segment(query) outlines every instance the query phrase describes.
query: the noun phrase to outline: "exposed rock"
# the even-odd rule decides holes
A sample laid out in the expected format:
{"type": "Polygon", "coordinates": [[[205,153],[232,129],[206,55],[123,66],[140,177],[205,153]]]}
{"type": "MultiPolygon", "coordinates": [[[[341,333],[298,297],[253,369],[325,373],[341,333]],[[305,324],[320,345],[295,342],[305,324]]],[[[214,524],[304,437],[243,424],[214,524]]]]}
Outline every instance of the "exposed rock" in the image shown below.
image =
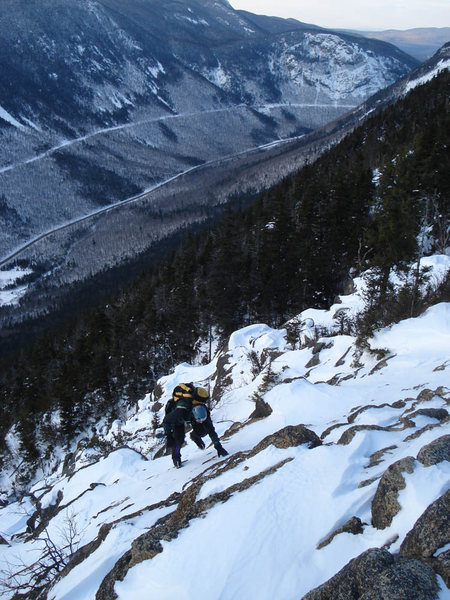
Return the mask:
{"type": "Polygon", "coordinates": [[[256,421],[268,417],[272,413],[272,409],[269,404],[262,399],[263,398],[258,397],[255,402],[255,410],[252,412],[247,420],[243,422],[235,422],[226,430],[222,436],[222,439],[226,440],[228,439],[239,431],[246,426],[256,421]]]}
{"type": "Polygon", "coordinates": [[[259,397],[257,397],[255,403],[255,409],[248,418],[251,419],[259,419],[268,417],[273,411],[269,404],[259,397]]]}
{"type": "Polygon", "coordinates": [[[399,400],[395,402],[390,405],[394,408],[402,408],[406,406],[407,402],[407,400],[399,400]]]}
{"type": "Polygon", "coordinates": [[[309,368],[316,366],[320,363],[320,359],[319,355],[322,350],[331,348],[333,346],[333,342],[328,343],[322,342],[316,342],[312,348],[312,353],[313,355],[309,362],[304,367],[309,368]]]}
{"type": "MultiPolygon", "coordinates": [[[[373,367],[369,373],[370,376],[383,368],[385,368],[387,365],[388,358],[387,358],[380,361],[373,367]]],[[[388,357],[391,358],[393,357],[388,357]]]]}
{"type": "Polygon", "coordinates": [[[61,510],[60,505],[63,498],[63,493],[60,489],[57,494],[57,495],[55,504],[50,505],[43,510],[39,501],[36,505],[36,510],[27,521],[27,533],[31,533],[31,537],[37,537],[44,531],[51,519],[61,510]]]}
{"type": "Polygon", "coordinates": [[[341,366],[345,364],[345,360],[347,356],[351,349],[351,345],[342,356],[335,364],[334,366],[336,367],[341,366]]]}
{"type": "Polygon", "coordinates": [[[340,380],[340,373],[339,373],[335,375],[326,382],[329,385],[334,385],[332,386],[338,385],[338,384],[340,380]]]}
{"type": "Polygon", "coordinates": [[[380,530],[390,526],[395,515],[400,511],[401,507],[398,501],[398,494],[400,490],[405,488],[405,481],[402,474],[404,472],[412,473],[414,469],[415,461],[414,457],[406,457],[390,465],[381,478],[376,491],[372,504],[372,525],[380,530]]]}
{"type": "Polygon", "coordinates": [[[388,447],[379,450],[373,453],[370,457],[370,461],[367,467],[365,468],[370,468],[379,464],[382,462],[384,454],[388,452],[397,448],[396,444],[388,447]]]}
{"type": "Polygon", "coordinates": [[[216,370],[214,376],[216,382],[212,391],[211,395],[211,399],[213,406],[221,398],[225,390],[228,386],[232,384],[232,379],[231,372],[232,368],[229,362],[229,355],[225,352],[219,356],[216,365],[216,370]]]}
{"type": "Polygon", "coordinates": [[[374,580],[377,575],[382,572],[394,562],[394,558],[387,550],[379,549],[371,549],[352,560],[328,581],[306,594],[302,600],[357,600],[366,590],[369,582],[374,580]]]}
{"type": "Polygon", "coordinates": [[[322,585],[306,594],[302,600],[433,600],[437,597],[439,589],[434,572],[427,564],[415,560],[400,558],[394,558],[386,549],[370,549],[351,561],[333,577],[322,585]]]}
{"type": "Polygon", "coordinates": [[[75,469],[76,461],[75,454],[72,452],[66,455],[64,460],[62,474],[70,478],[73,474],[75,469]]]}
{"type": "Polygon", "coordinates": [[[9,545],[9,544],[0,534],[0,545],[9,545]]]}
{"type": "Polygon", "coordinates": [[[447,418],[449,414],[447,410],[443,408],[422,408],[416,410],[408,416],[412,419],[416,416],[422,415],[442,421],[447,418]]]}
{"type": "Polygon", "coordinates": [[[152,404],[151,411],[155,413],[156,413],[160,411],[163,407],[163,404],[158,401],[156,401],[152,404]]]}
{"type": "Polygon", "coordinates": [[[438,366],[433,369],[434,372],[442,371],[445,370],[449,363],[449,361],[445,361],[444,363],[438,366]]]}
{"type": "Polygon", "coordinates": [[[431,564],[436,573],[438,573],[443,579],[447,587],[450,588],[450,549],[444,552],[443,552],[436,557],[432,559],[431,564]]]}
{"type": "Polygon", "coordinates": [[[239,431],[248,424],[250,423],[246,421],[247,422],[235,422],[225,431],[221,437],[224,441],[228,439],[239,431]]]}
{"type": "Polygon", "coordinates": [[[360,600],[432,600],[438,597],[439,587],[435,575],[431,567],[421,561],[408,559],[396,558],[394,564],[383,572],[377,577],[369,590],[360,597],[360,600]]]}
{"type": "Polygon", "coordinates": [[[422,447],[417,456],[417,460],[426,466],[430,466],[445,461],[450,461],[450,435],[445,435],[422,447]]]}
{"type": "Polygon", "coordinates": [[[335,423],[327,428],[321,435],[320,437],[322,440],[330,434],[334,429],[346,426],[349,423],[335,423]]]}
{"type": "Polygon", "coordinates": [[[379,409],[387,407],[391,407],[391,405],[387,403],[384,403],[380,405],[367,405],[363,407],[360,408],[354,412],[351,413],[348,418],[348,423],[353,423],[358,416],[363,412],[367,410],[374,409],[379,409]]]}
{"type": "Polygon", "coordinates": [[[350,533],[354,535],[358,534],[363,533],[363,524],[359,518],[354,516],[350,519],[342,526],[336,530],[329,536],[317,546],[317,549],[321,549],[326,546],[330,544],[334,537],[342,533],[350,533]]]}
{"type": "Polygon", "coordinates": [[[399,423],[401,423],[404,429],[408,428],[412,428],[416,427],[416,425],[414,421],[407,416],[407,417],[402,416],[399,420],[399,423]]]}
{"type": "Polygon", "coordinates": [[[333,346],[333,342],[328,343],[328,344],[324,342],[316,342],[313,347],[312,350],[312,354],[314,355],[318,354],[324,349],[328,349],[332,347],[333,346]]]}
{"type": "Polygon", "coordinates": [[[418,557],[425,558],[432,557],[437,550],[449,543],[450,535],[450,489],[427,508],[414,525],[412,529],[406,536],[400,548],[400,554],[409,557],[418,557]]]}
{"type": "Polygon", "coordinates": [[[277,432],[266,437],[251,451],[251,456],[261,451],[270,445],[274,445],[275,447],[284,449],[297,446],[308,443],[310,448],[316,447],[322,444],[322,442],[318,436],[312,431],[300,424],[295,426],[287,426],[277,432]]]}
{"type": "Polygon", "coordinates": [[[75,567],[80,564],[98,548],[105,539],[111,529],[112,524],[105,524],[100,527],[97,537],[92,541],[79,548],[71,557],[64,569],[59,573],[57,579],[58,581],[64,577],[75,567]]]}
{"type": "Polygon", "coordinates": [[[436,394],[436,392],[429,389],[424,389],[419,393],[417,397],[417,401],[421,402],[428,401],[432,400],[436,394]]]}
{"type": "Polygon", "coordinates": [[[389,549],[392,545],[392,544],[396,543],[399,538],[399,534],[395,534],[389,538],[383,545],[382,547],[385,549],[389,549]]]}
{"type": "Polygon", "coordinates": [[[164,389],[163,388],[160,384],[156,384],[153,390],[153,397],[157,404],[162,397],[164,393],[164,389]]]}
{"type": "Polygon", "coordinates": [[[406,437],[403,441],[405,442],[410,441],[419,437],[425,433],[425,432],[430,431],[438,427],[439,427],[445,423],[450,422],[450,417],[441,422],[435,423],[431,423],[422,428],[418,430],[406,437]]]}
{"type": "Polygon", "coordinates": [[[313,356],[305,365],[306,368],[310,368],[316,366],[320,364],[320,358],[319,354],[314,354],[313,356]]]}
{"type": "Polygon", "coordinates": [[[374,477],[366,480],[361,481],[358,486],[358,488],[361,488],[366,487],[370,485],[379,479],[378,477],[374,477]]]}
{"type": "Polygon", "coordinates": [[[347,429],[340,438],[337,443],[343,445],[348,445],[352,440],[357,432],[366,430],[383,431],[389,431],[389,428],[383,427],[376,425],[357,425],[347,429]]]}

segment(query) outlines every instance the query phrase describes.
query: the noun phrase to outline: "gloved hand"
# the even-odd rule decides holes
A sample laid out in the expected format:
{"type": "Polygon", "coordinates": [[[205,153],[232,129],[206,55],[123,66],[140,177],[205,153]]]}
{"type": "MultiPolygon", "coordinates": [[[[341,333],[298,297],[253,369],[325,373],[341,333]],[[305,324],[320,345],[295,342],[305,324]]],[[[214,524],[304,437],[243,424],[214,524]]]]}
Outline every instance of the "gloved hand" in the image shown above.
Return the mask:
{"type": "Polygon", "coordinates": [[[190,435],[191,438],[199,448],[203,450],[205,447],[205,443],[201,437],[192,432],[190,435]]]}
{"type": "Polygon", "coordinates": [[[175,446],[172,451],[172,458],[174,466],[177,468],[181,467],[182,465],[181,457],[180,446],[175,446]]]}
{"type": "Polygon", "coordinates": [[[217,452],[219,457],[227,456],[228,454],[228,453],[218,441],[214,446],[217,452]]]}

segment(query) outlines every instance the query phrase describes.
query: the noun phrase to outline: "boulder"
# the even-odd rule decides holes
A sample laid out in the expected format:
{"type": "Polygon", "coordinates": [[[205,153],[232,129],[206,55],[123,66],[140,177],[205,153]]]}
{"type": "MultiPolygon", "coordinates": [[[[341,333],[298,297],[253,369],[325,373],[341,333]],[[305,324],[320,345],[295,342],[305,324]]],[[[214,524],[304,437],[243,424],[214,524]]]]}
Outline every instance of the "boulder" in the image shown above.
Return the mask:
{"type": "Polygon", "coordinates": [[[341,436],[337,443],[341,445],[348,445],[353,439],[356,434],[361,431],[389,431],[389,428],[376,425],[355,425],[348,428],[341,436]]]}
{"type": "Polygon", "coordinates": [[[306,594],[301,600],[436,600],[439,589],[434,571],[426,564],[420,561],[391,555],[387,550],[375,548],[368,550],[351,561],[333,577],[322,585],[306,594]]]}
{"type": "Polygon", "coordinates": [[[422,447],[417,456],[417,460],[427,467],[444,461],[450,461],[450,433],[449,435],[445,435],[422,447]]]}
{"type": "Polygon", "coordinates": [[[394,558],[387,550],[375,548],[368,550],[352,560],[328,581],[306,594],[302,600],[357,600],[366,590],[368,585],[368,581],[373,581],[376,576],[382,572],[389,566],[393,564],[394,558]]]}
{"type": "Polygon", "coordinates": [[[438,573],[442,577],[448,589],[450,589],[450,548],[440,554],[435,558],[433,560],[431,565],[437,574],[438,573]]]}
{"type": "Polygon", "coordinates": [[[278,448],[284,449],[298,446],[302,444],[308,444],[309,448],[313,448],[322,444],[322,442],[318,436],[312,431],[308,429],[303,425],[300,424],[295,426],[287,426],[273,434],[270,435],[265,438],[258,444],[254,448],[251,452],[252,455],[256,454],[271,445],[273,445],[278,448]]]}
{"type": "Polygon", "coordinates": [[[404,556],[425,558],[432,557],[437,550],[448,544],[450,535],[450,490],[449,490],[429,506],[419,518],[414,525],[412,529],[406,536],[400,548],[400,554],[404,556]]]}
{"type": "Polygon", "coordinates": [[[257,397],[255,403],[255,409],[248,418],[251,419],[260,419],[268,417],[273,411],[269,404],[259,397],[257,397]]]}
{"type": "Polygon", "coordinates": [[[317,546],[317,549],[321,549],[331,543],[334,537],[342,533],[350,533],[354,535],[363,533],[363,524],[359,518],[354,516],[350,519],[342,526],[336,530],[322,542],[317,546]]]}
{"type": "Polygon", "coordinates": [[[390,526],[395,515],[400,511],[401,507],[398,501],[398,494],[400,490],[405,488],[405,481],[402,473],[406,472],[412,473],[414,469],[415,459],[412,457],[406,457],[390,465],[381,478],[376,491],[372,504],[372,525],[380,530],[390,526]]]}
{"type": "Polygon", "coordinates": [[[425,563],[418,560],[395,558],[395,562],[370,583],[370,589],[360,596],[359,600],[430,600],[437,599],[439,590],[439,586],[434,572],[430,566],[425,563]]]}

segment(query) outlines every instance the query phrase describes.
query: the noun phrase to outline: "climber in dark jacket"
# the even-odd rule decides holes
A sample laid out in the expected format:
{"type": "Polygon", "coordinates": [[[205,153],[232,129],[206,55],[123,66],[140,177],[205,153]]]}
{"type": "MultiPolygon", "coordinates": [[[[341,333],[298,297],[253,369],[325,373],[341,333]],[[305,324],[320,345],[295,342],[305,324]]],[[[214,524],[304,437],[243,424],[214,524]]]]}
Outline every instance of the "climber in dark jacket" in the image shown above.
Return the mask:
{"type": "Polygon", "coordinates": [[[173,462],[176,467],[181,467],[181,450],[185,437],[185,423],[191,423],[192,427],[191,438],[201,450],[205,448],[205,443],[202,438],[208,434],[219,456],[225,456],[229,454],[222,446],[211,419],[210,412],[206,404],[209,398],[209,394],[204,388],[196,387],[191,384],[181,384],[175,387],[171,398],[166,405],[163,427],[166,437],[166,447],[171,450],[173,462]]]}

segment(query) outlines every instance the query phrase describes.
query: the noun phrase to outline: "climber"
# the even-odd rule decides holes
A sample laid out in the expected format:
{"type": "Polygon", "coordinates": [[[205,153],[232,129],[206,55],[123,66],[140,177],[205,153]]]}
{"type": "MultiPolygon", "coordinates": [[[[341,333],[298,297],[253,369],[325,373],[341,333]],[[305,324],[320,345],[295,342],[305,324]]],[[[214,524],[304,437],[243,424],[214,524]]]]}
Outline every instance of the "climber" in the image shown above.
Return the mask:
{"type": "Polygon", "coordinates": [[[200,449],[205,449],[205,443],[202,438],[208,434],[219,456],[227,456],[228,452],[222,446],[213,425],[207,403],[210,394],[204,388],[196,387],[191,383],[181,383],[174,388],[171,398],[166,405],[163,426],[166,437],[166,447],[171,450],[172,458],[175,467],[181,467],[181,450],[185,437],[185,424],[189,422],[192,426],[191,438],[200,449]]]}

